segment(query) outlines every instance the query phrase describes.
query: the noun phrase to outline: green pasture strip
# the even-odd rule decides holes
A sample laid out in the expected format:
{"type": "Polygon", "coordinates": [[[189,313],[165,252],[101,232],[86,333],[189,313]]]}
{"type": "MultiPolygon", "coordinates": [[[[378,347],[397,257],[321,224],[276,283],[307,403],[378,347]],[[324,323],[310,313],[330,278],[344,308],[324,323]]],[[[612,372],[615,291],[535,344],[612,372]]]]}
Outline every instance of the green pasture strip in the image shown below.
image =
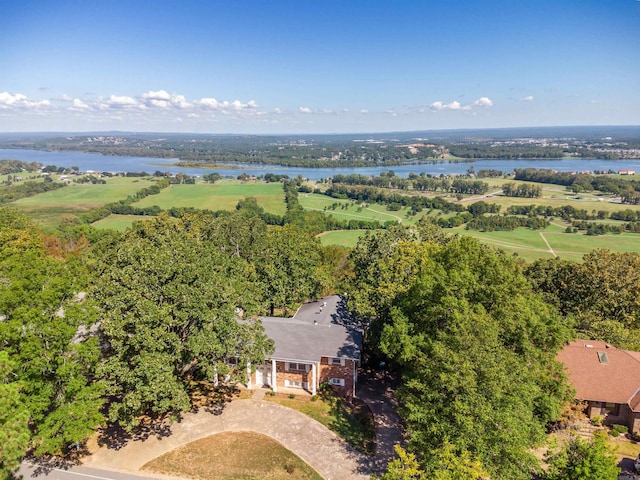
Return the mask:
{"type": "Polygon", "coordinates": [[[155,218],[150,216],[112,214],[105,218],[93,223],[92,226],[98,229],[111,229],[121,231],[123,231],[132,226],[133,222],[149,220],[149,219],[155,218]]]}
{"type": "Polygon", "coordinates": [[[172,207],[181,208],[193,207],[198,209],[219,210],[233,210],[239,201],[248,197],[256,197],[257,203],[267,212],[284,216],[286,212],[282,183],[268,183],[260,181],[253,181],[243,182],[235,180],[223,180],[213,184],[204,183],[172,185],[162,190],[160,194],[147,197],[132,205],[141,208],[156,205],[163,209],[168,209],[172,207]]]}
{"type": "Polygon", "coordinates": [[[398,211],[388,211],[385,205],[371,203],[364,207],[359,203],[350,200],[334,198],[319,194],[299,194],[299,203],[305,210],[320,211],[337,219],[342,220],[350,220],[354,219],[385,222],[390,220],[398,222],[404,225],[411,225],[417,222],[424,214],[419,214],[414,216],[408,215],[410,209],[405,207],[398,211]],[[335,203],[341,205],[335,209],[328,208],[335,203]],[[343,205],[347,205],[347,208],[342,208],[343,205]]]}
{"type": "MultiPolygon", "coordinates": [[[[10,176],[14,186],[28,181],[35,182],[42,182],[44,178],[40,173],[32,172],[20,172],[22,173],[0,175],[0,188],[8,186],[5,183],[10,176]],[[23,179],[16,182],[13,182],[15,176],[23,179]]],[[[54,180],[58,180],[54,176],[54,180]]]]}
{"type": "Polygon", "coordinates": [[[601,235],[595,236],[582,233],[570,234],[554,232],[546,232],[545,235],[548,241],[559,256],[565,258],[565,253],[570,254],[580,253],[580,256],[595,249],[607,249],[618,252],[640,252],[640,234],[634,233],[612,234],[601,235]]]}
{"type": "Polygon", "coordinates": [[[104,204],[124,199],[145,187],[152,185],[156,182],[142,179],[118,178],[107,179],[107,184],[78,184],[72,183],[62,188],[52,191],[42,193],[31,197],[20,199],[13,203],[14,206],[27,212],[44,210],[55,208],[75,212],[79,212],[102,206],[104,204]]]}
{"type": "Polygon", "coordinates": [[[519,228],[512,231],[481,232],[468,230],[464,230],[464,227],[452,230],[453,232],[474,237],[486,244],[491,245],[504,251],[509,254],[517,253],[520,257],[530,262],[539,258],[549,258],[554,257],[542,237],[544,237],[558,257],[569,260],[580,261],[583,255],[597,248],[605,248],[618,252],[640,252],[640,234],[631,233],[617,234],[610,234],[599,236],[590,236],[583,233],[572,234],[564,233],[562,226],[552,224],[544,230],[531,230],[524,228],[519,228]]]}
{"type": "Polygon", "coordinates": [[[557,194],[553,196],[544,196],[540,198],[528,198],[508,197],[500,195],[493,196],[482,199],[488,203],[494,203],[502,206],[501,212],[505,212],[509,205],[538,205],[556,207],[560,207],[565,205],[569,205],[577,209],[583,209],[590,213],[595,210],[596,212],[600,210],[608,212],[619,211],[628,209],[635,210],[640,209],[640,205],[628,205],[610,201],[612,197],[599,196],[593,196],[589,197],[584,194],[572,195],[557,194]]]}
{"type": "Polygon", "coordinates": [[[151,179],[118,177],[105,179],[107,184],[78,184],[72,183],[62,188],[21,199],[11,203],[11,205],[33,218],[43,230],[50,231],[54,229],[68,217],[74,216],[109,203],[124,199],[142,189],[155,184],[155,180],[151,179]]]}
{"type": "MultiPolygon", "coordinates": [[[[323,246],[332,245],[338,245],[350,248],[354,248],[361,237],[365,235],[368,230],[337,230],[335,231],[331,231],[325,232],[319,235],[319,238],[323,246]]],[[[369,231],[373,234],[375,231],[369,231]]]]}

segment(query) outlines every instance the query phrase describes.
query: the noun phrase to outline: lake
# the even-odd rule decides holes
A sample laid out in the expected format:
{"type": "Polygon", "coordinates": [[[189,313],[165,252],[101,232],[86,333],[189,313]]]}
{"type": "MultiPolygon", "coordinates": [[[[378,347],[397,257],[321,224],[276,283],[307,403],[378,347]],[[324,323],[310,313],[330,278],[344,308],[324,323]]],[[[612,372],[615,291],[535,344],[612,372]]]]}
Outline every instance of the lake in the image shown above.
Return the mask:
{"type": "Polygon", "coordinates": [[[631,169],[640,172],[640,159],[616,159],[612,160],[590,159],[510,160],[477,159],[469,162],[428,164],[412,164],[389,167],[321,168],[288,167],[276,165],[256,165],[240,164],[218,169],[202,169],[171,166],[178,159],[165,159],[145,157],[109,156],[94,153],[74,152],[55,152],[14,149],[0,149],[0,159],[13,159],[39,162],[45,165],[53,165],[65,167],[77,166],[81,171],[97,171],[122,172],[145,171],[151,173],[159,171],[201,176],[207,173],[217,172],[223,175],[237,176],[242,173],[258,176],[268,173],[285,174],[291,177],[301,176],[314,180],[330,177],[339,174],[354,174],[378,176],[382,172],[392,170],[401,177],[406,177],[411,173],[418,174],[422,173],[434,175],[445,174],[464,174],[471,166],[477,171],[484,169],[495,169],[508,173],[517,168],[551,169],[559,171],[582,171],[631,169]]]}

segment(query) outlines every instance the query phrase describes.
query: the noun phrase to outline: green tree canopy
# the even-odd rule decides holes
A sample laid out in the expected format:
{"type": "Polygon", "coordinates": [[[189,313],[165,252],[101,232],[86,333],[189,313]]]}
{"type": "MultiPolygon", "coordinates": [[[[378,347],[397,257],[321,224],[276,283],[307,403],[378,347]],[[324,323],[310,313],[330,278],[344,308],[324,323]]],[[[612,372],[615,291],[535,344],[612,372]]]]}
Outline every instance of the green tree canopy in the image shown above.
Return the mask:
{"type": "Polygon", "coordinates": [[[553,303],[568,320],[574,323],[580,335],[609,342],[621,348],[640,349],[640,255],[636,253],[617,253],[606,250],[596,250],[584,256],[582,263],[553,259],[539,260],[526,269],[526,273],[534,287],[553,303]]]}
{"type": "Polygon", "coordinates": [[[109,418],[128,427],[136,426],[142,414],[157,416],[182,412],[190,408],[189,381],[200,380],[214,381],[218,375],[230,374],[233,379],[245,378],[247,361],[259,365],[272,351],[272,342],[266,338],[260,324],[251,320],[239,321],[233,313],[243,288],[250,288],[241,281],[230,277],[228,257],[186,233],[185,222],[165,217],[138,225],[105,252],[95,291],[103,320],[101,327],[108,345],[107,358],[100,370],[109,383],[109,394],[117,398],[110,406],[109,418]]]}
{"type": "Polygon", "coordinates": [[[372,329],[379,330],[379,349],[398,365],[403,378],[400,394],[404,404],[402,413],[407,423],[411,449],[421,457],[425,466],[435,463],[435,452],[448,441],[481,462],[495,478],[526,479],[537,463],[528,449],[544,439],[545,425],[559,416],[562,405],[569,397],[560,365],[553,358],[570,334],[557,313],[532,292],[529,284],[513,260],[470,238],[455,238],[440,245],[408,239],[405,232],[394,240],[386,233],[379,239],[366,238],[356,251],[358,257],[371,259],[371,264],[356,268],[356,275],[364,272],[365,278],[356,277],[354,296],[374,298],[365,307],[365,314],[372,314],[372,329]]]}
{"type": "Polygon", "coordinates": [[[4,351],[12,368],[11,381],[6,384],[8,402],[18,391],[18,412],[28,412],[31,442],[36,454],[56,454],[62,452],[69,443],[81,441],[88,437],[103,420],[101,413],[103,386],[94,376],[99,356],[97,338],[82,334],[98,321],[92,300],[84,296],[88,286],[88,272],[78,257],[73,255],[60,259],[51,257],[46,251],[41,232],[18,214],[4,208],[0,212],[0,339],[0,350],[4,351]]]}
{"type": "Polygon", "coordinates": [[[611,452],[606,440],[606,433],[597,433],[589,442],[580,438],[571,439],[565,447],[550,454],[547,459],[549,467],[544,479],[549,480],[617,480],[620,470],[617,466],[616,456],[611,452]]]}

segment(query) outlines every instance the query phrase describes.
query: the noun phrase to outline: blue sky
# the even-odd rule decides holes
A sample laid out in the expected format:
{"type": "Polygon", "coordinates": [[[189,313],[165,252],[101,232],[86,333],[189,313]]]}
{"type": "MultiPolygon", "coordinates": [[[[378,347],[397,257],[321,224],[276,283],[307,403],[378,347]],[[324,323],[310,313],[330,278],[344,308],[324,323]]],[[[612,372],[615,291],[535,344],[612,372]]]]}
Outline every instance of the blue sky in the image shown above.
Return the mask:
{"type": "Polygon", "coordinates": [[[64,1],[0,0],[0,131],[85,131],[96,130],[169,131],[215,133],[322,133],[565,125],[640,125],[640,0],[556,0],[306,1],[64,1]]]}

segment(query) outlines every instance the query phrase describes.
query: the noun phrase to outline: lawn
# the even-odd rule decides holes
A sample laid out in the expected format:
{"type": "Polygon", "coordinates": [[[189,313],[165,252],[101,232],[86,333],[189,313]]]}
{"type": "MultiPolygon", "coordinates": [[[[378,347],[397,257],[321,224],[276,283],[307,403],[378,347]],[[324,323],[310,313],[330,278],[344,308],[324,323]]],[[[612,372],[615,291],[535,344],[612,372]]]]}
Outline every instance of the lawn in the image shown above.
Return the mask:
{"type": "Polygon", "coordinates": [[[274,402],[301,412],[319,422],[341,437],[350,445],[359,451],[370,455],[374,455],[375,445],[375,433],[372,419],[367,408],[362,405],[352,405],[342,398],[331,393],[327,393],[310,397],[306,395],[300,395],[293,398],[283,393],[278,393],[273,396],[265,395],[265,400],[274,402]]]}
{"type": "Polygon", "coordinates": [[[121,231],[123,231],[132,226],[133,222],[138,221],[145,221],[153,218],[154,217],[135,215],[128,215],[112,214],[105,218],[93,223],[92,226],[98,229],[111,229],[121,231]]]}
{"type": "Polygon", "coordinates": [[[533,261],[540,258],[553,258],[552,254],[545,242],[545,238],[557,256],[564,259],[580,261],[583,255],[597,248],[604,248],[618,252],[640,252],[640,234],[627,233],[621,234],[610,234],[599,236],[589,236],[582,233],[572,234],[564,233],[564,229],[561,224],[556,222],[543,230],[530,230],[523,227],[512,231],[481,232],[470,230],[464,230],[464,227],[450,231],[460,234],[472,236],[487,244],[500,248],[509,254],[516,254],[527,261],[533,261]]]}
{"type": "Polygon", "coordinates": [[[156,180],[148,178],[120,177],[106,178],[107,184],[71,184],[62,188],[15,201],[11,205],[34,218],[43,229],[49,230],[54,228],[63,221],[65,217],[76,215],[108,203],[124,199],[145,187],[154,184],[156,180]]]}
{"type": "MultiPolygon", "coordinates": [[[[559,185],[517,181],[510,179],[481,179],[490,185],[489,192],[498,194],[489,197],[483,198],[484,201],[501,205],[503,213],[509,205],[538,205],[558,207],[565,205],[570,205],[577,209],[584,209],[589,212],[602,210],[608,212],[629,209],[636,210],[640,209],[640,205],[623,205],[614,201],[612,201],[615,196],[598,192],[584,192],[575,194],[563,186],[559,185]],[[528,184],[540,186],[542,189],[542,197],[538,198],[529,198],[507,197],[502,195],[502,185],[511,182],[517,184],[528,184]]],[[[473,197],[462,200],[464,203],[473,203],[473,197]]]]}
{"type": "Polygon", "coordinates": [[[337,219],[342,220],[350,220],[354,219],[386,222],[390,220],[409,225],[416,223],[422,215],[412,216],[408,214],[410,209],[405,207],[398,211],[388,211],[385,205],[375,204],[361,204],[352,200],[338,199],[320,194],[299,194],[299,202],[304,209],[309,210],[320,211],[337,219]],[[331,207],[337,205],[336,209],[331,207]]]}
{"type": "Polygon", "coordinates": [[[212,210],[233,210],[239,201],[247,197],[253,197],[257,199],[257,203],[267,212],[283,216],[286,212],[282,184],[257,181],[242,182],[237,180],[222,180],[213,184],[201,182],[194,185],[183,184],[179,185],[173,185],[163,190],[157,195],[146,197],[133,205],[137,207],[146,207],[157,205],[163,209],[187,207],[212,210]]]}
{"type": "Polygon", "coordinates": [[[365,235],[369,231],[373,234],[375,231],[365,230],[336,230],[334,231],[330,231],[324,232],[319,235],[318,236],[323,246],[332,245],[338,245],[350,248],[354,248],[358,242],[359,238],[365,235]]]}
{"type": "Polygon", "coordinates": [[[321,476],[302,460],[279,443],[267,436],[251,432],[224,432],[188,444],[163,455],[144,465],[143,470],[175,477],[218,480],[278,480],[286,478],[292,480],[322,480],[321,476]]]}

